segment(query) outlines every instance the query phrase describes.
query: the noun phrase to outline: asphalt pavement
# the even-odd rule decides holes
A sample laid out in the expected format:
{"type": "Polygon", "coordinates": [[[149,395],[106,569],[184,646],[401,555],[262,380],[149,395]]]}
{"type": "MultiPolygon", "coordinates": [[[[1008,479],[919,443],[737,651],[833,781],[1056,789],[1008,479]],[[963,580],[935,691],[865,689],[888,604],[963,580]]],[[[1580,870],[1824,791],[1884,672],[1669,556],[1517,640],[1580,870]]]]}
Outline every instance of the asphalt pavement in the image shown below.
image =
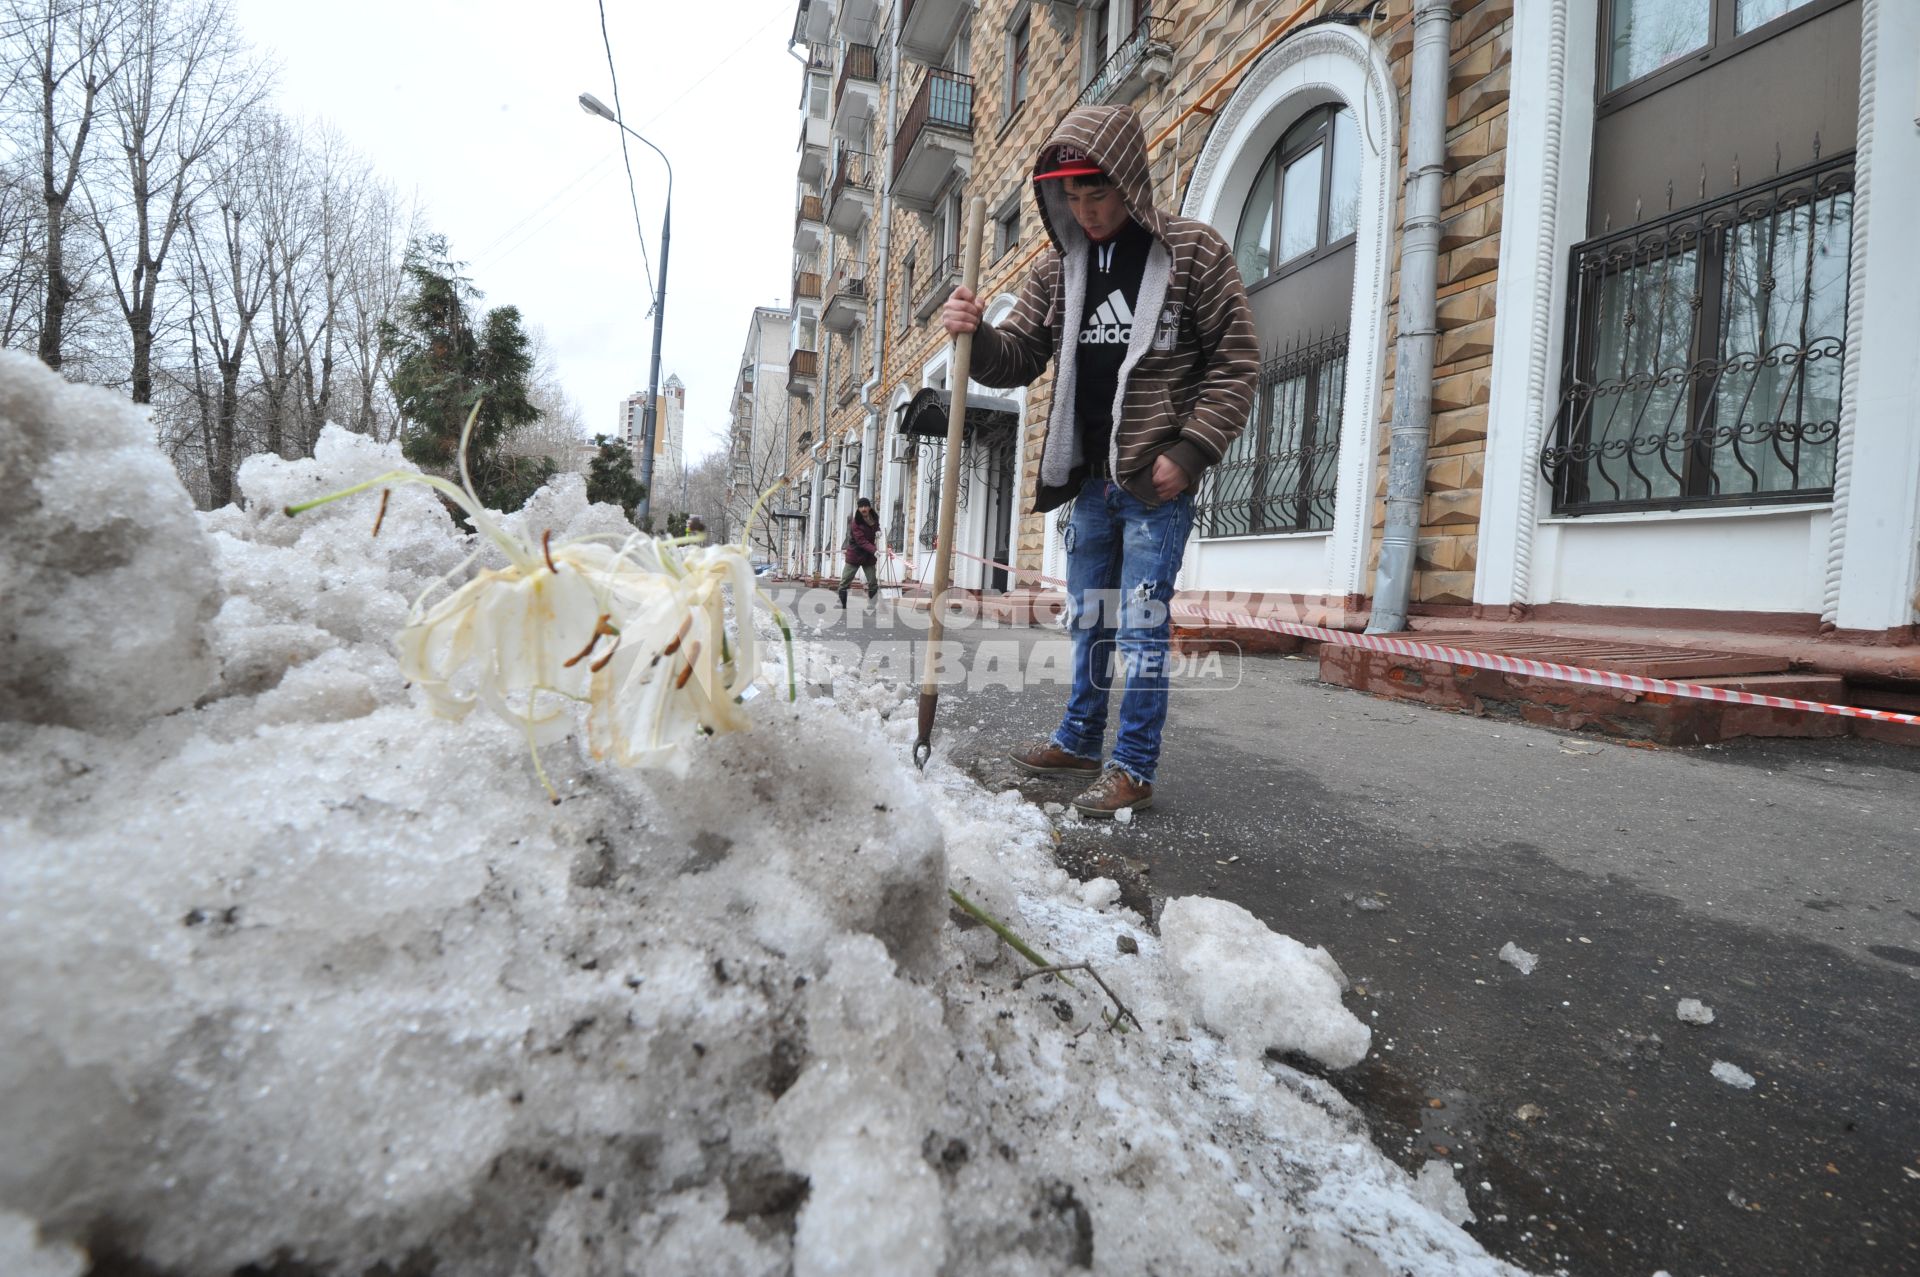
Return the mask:
{"type": "MultiPolygon", "coordinates": [[[[1347,1004],[1375,1029],[1369,1060],[1329,1079],[1368,1115],[1379,1148],[1411,1170],[1436,1156],[1452,1163],[1477,1220],[1468,1228],[1490,1251],[1532,1270],[1600,1277],[1916,1274],[1920,1262],[1920,751],[1848,740],[1748,742],[1687,750],[1649,748],[1386,701],[1319,683],[1313,658],[1227,656],[1190,665],[1177,679],[1152,810],[1123,827],[1061,819],[1061,864],[1083,877],[1116,877],[1126,901],[1153,919],[1166,899],[1197,893],[1237,901],[1277,931],[1329,948],[1355,983],[1347,1004]],[[1683,1023],[1675,1012],[1684,997],[1713,1008],[1712,1024],[1683,1023]],[[1530,975],[1497,956],[1508,942],[1538,957],[1530,975]],[[1713,1076],[1722,1061],[1754,1079],[1747,1090],[1713,1076]]],[[[1028,778],[1006,761],[1007,750],[1053,728],[1065,699],[1064,636],[1054,630],[974,624],[949,629],[965,681],[944,690],[935,743],[992,789],[1016,788],[1037,804],[1065,804],[1077,790],[1072,778],[1028,778]]],[[[852,645],[874,673],[905,679],[926,621],[855,597],[851,613],[813,607],[817,638],[852,645]]]]}

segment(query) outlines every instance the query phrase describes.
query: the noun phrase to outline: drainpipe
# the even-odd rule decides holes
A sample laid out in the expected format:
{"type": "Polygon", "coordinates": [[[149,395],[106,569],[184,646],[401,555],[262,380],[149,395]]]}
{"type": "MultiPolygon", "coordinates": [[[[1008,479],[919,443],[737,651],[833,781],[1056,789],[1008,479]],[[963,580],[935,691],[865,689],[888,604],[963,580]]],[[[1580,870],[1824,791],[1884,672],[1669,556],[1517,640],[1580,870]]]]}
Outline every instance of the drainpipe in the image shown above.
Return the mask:
{"type": "Polygon", "coordinates": [[[1433,377],[1437,332],[1436,303],[1442,184],[1445,170],[1445,125],[1448,91],[1452,0],[1415,0],[1408,136],[1408,164],[1402,246],[1394,409],[1391,424],[1386,517],[1368,633],[1390,633],[1405,630],[1424,502],[1425,472],[1431,432],[1433,377]]]}
{"type": "Polygon", "coordinates": [[[882,381],[887,312],[887,293],[882,280],[876,283],[874,267],[877,263],[883,272],[890,258],[891,202],[890,182],[897,111],[900,66],[899,43],[899,5],[894,6],[889,26],[888,105],[880,161],[873,180],[879,195],[879,234],[877,251],[869,254],[868,285],[874,296],[873,326],[871,336],[871,377],[861,385],[860,401],[866,413],[862,444],[862,460],[859,494],[869,497],[878,508],[882,494],[876,482],[882,463],[880,445],[886,434],[882,408],[873,398],[882,381]]]}

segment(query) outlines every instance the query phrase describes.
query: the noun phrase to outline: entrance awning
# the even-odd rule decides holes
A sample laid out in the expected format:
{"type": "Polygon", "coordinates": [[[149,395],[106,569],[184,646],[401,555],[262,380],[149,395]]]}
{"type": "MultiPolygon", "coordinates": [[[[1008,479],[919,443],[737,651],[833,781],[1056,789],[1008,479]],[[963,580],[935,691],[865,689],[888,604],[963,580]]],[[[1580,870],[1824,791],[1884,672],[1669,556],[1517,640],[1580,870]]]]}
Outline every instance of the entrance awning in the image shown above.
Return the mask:
{"type": "MultiPolygon", "coordinates": [[[[895,410],[899,417],[897,433],[909,436],[944,440],[947,435],[952,393],[946,390],[928,388],[918,391],[909,402],[895,410]]],[[[1000,431],[1016,432],[1019,421],[1019,405],[1015,400],[969,394],[964,428],[968,436],[1000,431]]]]}

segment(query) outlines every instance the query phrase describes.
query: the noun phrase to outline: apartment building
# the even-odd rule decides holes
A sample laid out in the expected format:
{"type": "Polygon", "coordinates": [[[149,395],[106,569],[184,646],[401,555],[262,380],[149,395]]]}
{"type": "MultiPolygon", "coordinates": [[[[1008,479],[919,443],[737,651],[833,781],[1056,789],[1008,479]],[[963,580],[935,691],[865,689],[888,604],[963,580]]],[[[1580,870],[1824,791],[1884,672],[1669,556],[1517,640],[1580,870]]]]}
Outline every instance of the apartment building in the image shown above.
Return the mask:
{"type": "MultiPolygon", "coordinates": [[[[762,494],[781,486],[793,443],[790,427],[793,409],[788,386],[793,314],[788,308],[756,307],[750,318],[729,406],[727,511],[732,528],[744,528],[762,494]]],[[[787,517],[790,500],[777,493],[761,506],[750,536],[756,555],[799,571],[798,531],[787,517]]]]}
{"type": "MultiPolygon", "coordinates": [[[[1920,6],[1891,0],[1335,0],[1210,0],[799,0],[793,35],[803,68],[789,389],[802,438],[787,472],[807,516],[803,565],[827,573],[852,499],[873,496],[899,573],[925,575],[944,447],[949,344],[931,317],[958,277],[961,219],[974,194],[991,209],[980,291],[992,318],[1006,311],[1044,241],[1027,176],[1041,140],[1074,103],[1130,103],[1149,137],[1155,199],[1216,226],[1234,244],[1266,352],[1258,405],[1245,435],[1206,477],[1180,588],[1235,591],[1336,626],[1364,624],[1375,599],[1397,390],[1432,407],[1409,601],[1414,622],[1610,625],[1640,632],[1767,633],[1826,646],[1820,659],[1911,678],[1920,574],[1920,428],[1910,354],[1920,330],[1912,239],[1890,229],[1920,193],[1920,6]],[[1395,387],[1417,10],[1446,53],[1437,271],[1431,285],[1437,330],[1430,378],[1395,387]]],[[[1049,380],[1016,390],[972,389],[957,537],[956,583],[990,591],[1010,584],[994,563],[1061,576],[1060,518],[1029,513],[1049,380]]]]}

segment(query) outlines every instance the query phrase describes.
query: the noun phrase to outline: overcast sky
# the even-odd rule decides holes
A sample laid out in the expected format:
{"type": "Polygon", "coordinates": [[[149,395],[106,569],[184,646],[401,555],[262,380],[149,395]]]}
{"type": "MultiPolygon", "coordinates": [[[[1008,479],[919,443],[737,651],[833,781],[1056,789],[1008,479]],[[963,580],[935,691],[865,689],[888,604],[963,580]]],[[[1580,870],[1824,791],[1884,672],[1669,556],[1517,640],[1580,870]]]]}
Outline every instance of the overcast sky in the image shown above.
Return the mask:
{"type": "MultiPolygon", "coordinates": [[[[613,431],[620,401],[646,385],[651,336],[646,278],[615,125],[582,112],[575,99],[583,90],[613,104],[595,0],[332,0],[323,7],[272,0],[233,0],[247,37],[280,63],[278,102],[288,116],[332,122],[399,191],[418,196],[428,227],[444,234],[490,305],[515,303],[530,326],[542,329],[568,391],[581,407],[591,431],[613,431]]],[[[661,380],[676,372],[687,385],[686,439],[689,457],[708,451],[725,435],[727,405],[753,306],[788,302],[801,67],[787,51],[795,0],[607,0],[606,11],[625,120],[666,152],[675,167],[674,220],[661,380]]],[[[656,269],[666,173],[655,153],[634,141],[629,144],[646,246],[656,269]]]]}

